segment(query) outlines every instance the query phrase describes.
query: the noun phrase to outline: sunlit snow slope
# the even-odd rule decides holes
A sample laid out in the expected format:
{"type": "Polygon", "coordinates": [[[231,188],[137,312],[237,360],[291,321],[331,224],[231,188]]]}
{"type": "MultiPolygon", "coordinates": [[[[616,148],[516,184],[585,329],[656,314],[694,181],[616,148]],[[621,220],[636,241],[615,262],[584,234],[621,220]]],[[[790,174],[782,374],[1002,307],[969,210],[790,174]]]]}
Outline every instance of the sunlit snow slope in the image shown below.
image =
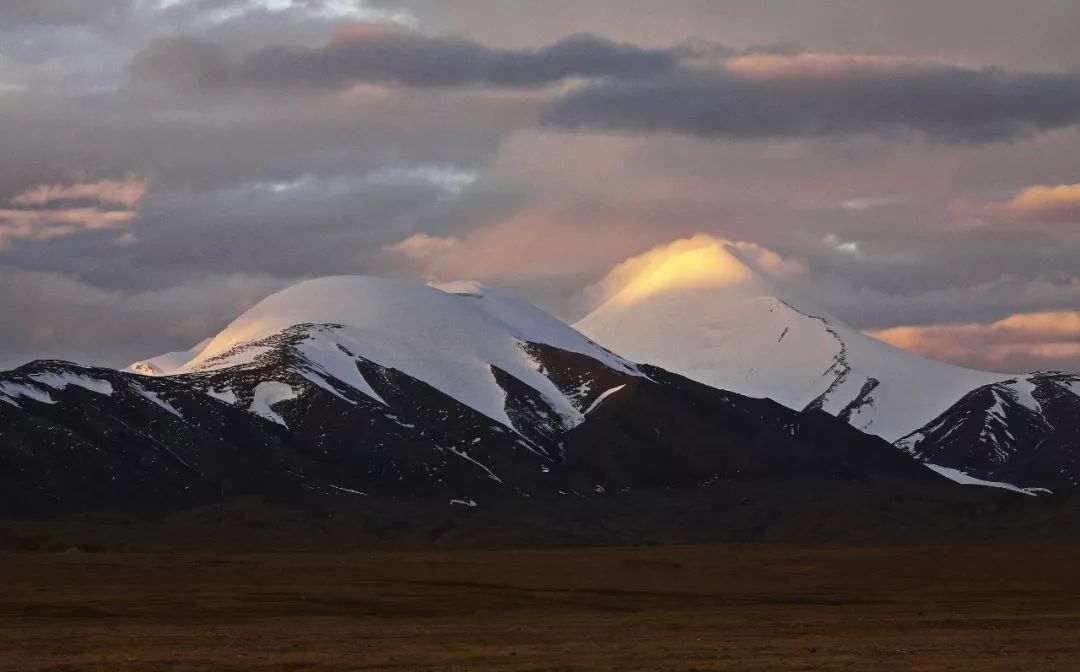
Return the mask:
{"type": "Polygon", "coordinates": [[[437,287],[373,277],[335,276],[302,282],[268,297],[243,314],[184,361],[178,362],[175,355],[132,364],[130,371],[159,375],[204,372],[244,365],[254,360],[263,348],[254,344],[296,325],[335,325],[334,330],[318,332],[298,346],[315,368],[377,400],[377,396],[356,369],[356,355],[384,367],[393,368],[427,384],[496,421],[511,425],[505,409],[505,392],[491,372],[494,366],[539,392],[570,425],[581,416],[574,403],[539,371],[538,363],[523,349],[522,343],[537,343],[588,356],[618,371],[633,373],[633,366],[592,343],[564,323],[518,299],[494,292],[478,283],[460,282],[437,287]]]}
{"type": "Polygon", "coordinates": [[[818,407],[850,421],[853,426],[893,442],[922,427],[974,388],[1010,379],[1003,375],[969,370],[913,355],[867,336],[816,308],[797,307],[780,283],[758,268],[750,255],[733,243],[704,237],[651,254],[622,276],[606,301],[574,326],[582,333],[633,361],[653,364],[716,387],[756,397],[768,397],[792,408],[818,407]]]}

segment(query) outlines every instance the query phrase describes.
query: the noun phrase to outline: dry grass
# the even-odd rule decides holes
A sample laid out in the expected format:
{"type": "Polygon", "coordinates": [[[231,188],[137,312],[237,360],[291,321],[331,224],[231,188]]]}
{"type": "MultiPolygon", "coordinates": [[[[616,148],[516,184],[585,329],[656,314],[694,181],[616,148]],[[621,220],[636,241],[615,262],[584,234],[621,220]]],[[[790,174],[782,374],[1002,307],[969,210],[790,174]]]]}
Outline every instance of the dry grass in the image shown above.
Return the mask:
{"type": "Polygon", "coordinates": [[[776,670],[1080,670],[1080,549],[1069,546],[1001,546],[812,548],[759,545],[629,549],[320,555],[228,555],[0,554],[0,670],[776,670]]]}

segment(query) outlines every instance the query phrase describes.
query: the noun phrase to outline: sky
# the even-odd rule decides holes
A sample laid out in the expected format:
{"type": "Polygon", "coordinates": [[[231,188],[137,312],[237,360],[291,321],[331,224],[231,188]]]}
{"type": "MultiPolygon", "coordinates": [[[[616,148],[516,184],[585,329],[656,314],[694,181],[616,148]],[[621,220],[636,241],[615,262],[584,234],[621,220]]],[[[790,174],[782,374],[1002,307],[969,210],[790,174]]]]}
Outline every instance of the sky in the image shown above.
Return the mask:
{"type": "Polygon", "coordinates": [[[0,4],[0,369],[47,356],[112,366],[198,343],[266,295],[301,279],[334,274],[370,274],[421,280],[475,279],[521,296],[571,322],[590,309],[589,289],[620,261],[676,239],[702,233],[758,247],[782,258],[807,298],[861,330],[922,354],[969,366],[1009,372],[1052,369],[1080,372],[1080,39],[1080,4],[1072,0],[577,0],[3,0],[0,4]]]}

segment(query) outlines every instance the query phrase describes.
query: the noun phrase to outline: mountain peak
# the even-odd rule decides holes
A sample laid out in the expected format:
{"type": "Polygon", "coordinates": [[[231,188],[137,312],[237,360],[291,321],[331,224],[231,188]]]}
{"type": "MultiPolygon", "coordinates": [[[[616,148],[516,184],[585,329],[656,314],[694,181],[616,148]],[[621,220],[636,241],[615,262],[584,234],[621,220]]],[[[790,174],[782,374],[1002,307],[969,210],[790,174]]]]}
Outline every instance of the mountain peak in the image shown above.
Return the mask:
{"type": "Polygon", "coordinates": [[[709,385],[754,397],[768,397],[794,409],[819,408],[850,421],[857,428],[893,441],[926,423],[973,388],[998,381],[1009,376],[973,371],[919,357],[871,338],[822,311],[792,298],[780,279],[790,270],[780,256],[754,245],[700,235],[653,249],[616,267],[600,285],[607,299],[574,326],[582,333],[633,361],[655,365],[709,385]]]}
{"type": "Polygon", "coordinates": [[[133,368],[132,372],[156,375],[203,373],[256,365],[286,330],[302,329],[305,338],[296,347],[300,355],[317,369],[354,382],[353,386],[371,396],[369,383],[356,378],[356,358],[399,371],[506,425],[511,425],[505,406],[505,394],[498,377],[505,373],[544,397],[555,410],[572,421],[579,415],[571,400],[543,374],[527,349],[530,344],[544,345],[591,358],[615,370],[629,374],[636,372],[632,365],[596,345],[564,323],[525,302],[470,281],[433,286],[399,280],[362,276],[331,276],[302,282],[271,295],[246,311],[197,351],[156,358],[133,368]]]}
{"type": "Polygon", "coordinates": [[[759,280],[756,273],[736,255],[730,245],[718,241],[703,246],[684,250],[671,250],[648,260],[647,264],[637,273],[613,299],[622,304],[633,303],[653,295],[665,292],[708,287],[717,288],[741,287],[759,280]]]}
{"type": "Polygon", "coordinates": [[[762,249],[703,234],[699,234],[651,250],[618,265],[593,291],[600,294],[603,300],[617,306],[626,306],[638,303],[657,295],[703,289],[736,291],[747,295],[775,294],[775,288],[753,259],[768,253],[762,249]]]}

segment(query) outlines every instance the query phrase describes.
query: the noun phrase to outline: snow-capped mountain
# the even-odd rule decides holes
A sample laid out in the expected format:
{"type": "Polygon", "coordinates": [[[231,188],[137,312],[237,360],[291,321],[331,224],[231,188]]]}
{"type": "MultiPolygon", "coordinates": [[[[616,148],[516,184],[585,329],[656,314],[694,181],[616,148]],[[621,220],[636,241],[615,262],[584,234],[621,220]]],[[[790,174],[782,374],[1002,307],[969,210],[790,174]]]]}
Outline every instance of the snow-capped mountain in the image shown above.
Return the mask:
{"type": "Polygon", "coordinates": [[[925,461],[993,480],[1011,479],[1026,486],[1058,487],[1075,484],[1080,476],[1075,460],[1078,435],[1075,418],[1080,416],[1080,386],[1064,374],[1007,375],[971,370],[920,357],[869,337],[800,299],[783,282],[767,274],[735,244],[704,237],[645,258],[595,310],[574,325],[582,333],[633,361],[652,364],[712,386],[753,397],[771,398],[793,409],[822,409],[861,430],[895,443],[925,461]],[[1055,456],[1041,455],[1039,471],[1024,467],[1038,445],[1042,452],[1056,451],[1055,456]]]}
{"type": "Polygon", "coordinates": [[[1017,377],[973,389],[929,423],[895,443],[923,461],[945,465],[963,465],[966,472],[984,477],[1005,480],[1028,488],[1039,487],[1062,490],[1080,485],[1080,376],[1050,372],[1042,372],[1017,377]]]}
{"type": "Polygon", "coordinates": [[[795,412],[771,401],[751,399],[702,385],[657,368],[632,364],[534,307],[474,283],[429,286],[377,278],[335,277],[304,282],[267,298],[193,350],[156,357],[117,371],[54,361],[38,361],[0,375],[0,510],[67,511],[99,508],[170,510],[251,494],[293,501],[313,498],[407,500],[471,506],[504,498],[581,496],[649,490],[703,493],[735,484],[807,485],[876,483],[915,487],[948,487],[947,482],[908,455],[821,412],[795,412]]]}
{"type": "MultiPolygon", "coordinates": [[[[513,423],[504,404],[505,393],[493,368],[523,383],[550,408],[552,426],[565,429],[581,422],[581,406],[605,390],[594,390],[585,382],[575,389],[561,390],[539,371],[534,357],[521,347],[522,343],[540,344],[588,356],[615,371],[636,376],[635,366],[599,347],[567,325],[528,304],[475,283],[454,283],[437,287],[377,278],[340,276],[307,281],[266,298],[197,349],[178,357],[176,352],[132,365],[127,370],[158,375],[197,373],[211,378],[214,372],[256,366],[288,330],[309,324],[294,349],[300,364],[296,372],[306,380],[333,393],[338,390],[327,381],[333,380],[379,404],[385,404],[356,366],[358,359],[398,371],[430,386],[495,421],[511,427],[513,423]]],[[[294,392],[279,390],[281,396],[294,392]]]]}

